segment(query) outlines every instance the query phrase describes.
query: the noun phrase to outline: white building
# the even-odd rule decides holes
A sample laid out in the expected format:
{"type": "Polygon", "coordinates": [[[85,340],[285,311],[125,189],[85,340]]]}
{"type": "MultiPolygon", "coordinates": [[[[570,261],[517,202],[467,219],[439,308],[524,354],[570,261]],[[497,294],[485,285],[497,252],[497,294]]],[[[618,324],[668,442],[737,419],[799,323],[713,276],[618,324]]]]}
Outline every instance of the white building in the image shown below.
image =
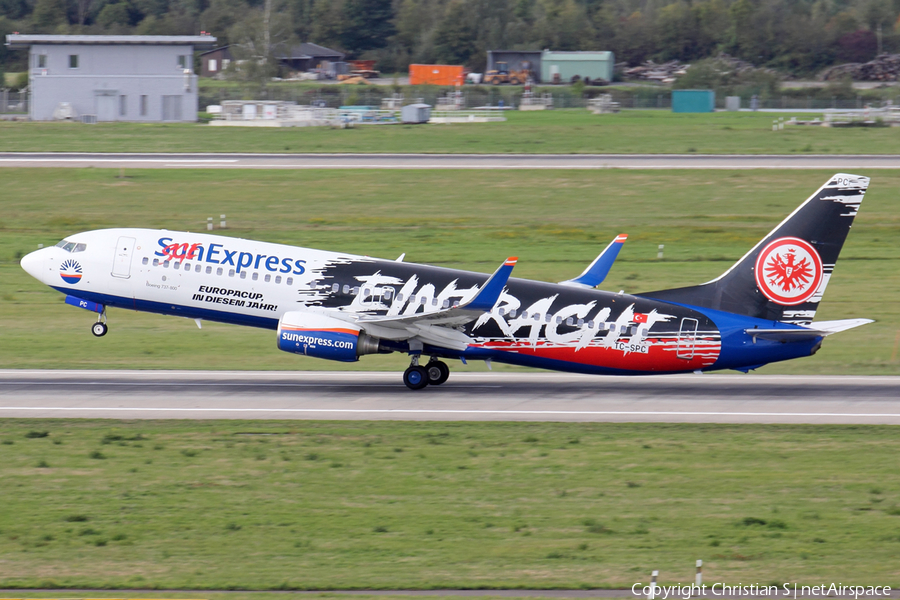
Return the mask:
{"type": "Polygon", "coordinates": [[[104,36],[82,35],[14,35],[6,35],[6,44],[11,49],[29,49],[30,85],[31,94],[30,117],[34,120],[52,120],[56,110],[66,102],[76,118],[93,114],[98,121],[196,121],[198,108],[197,77],[193,72],[193,50],[214,47],[217,38],[210,36],[104,36]]]}

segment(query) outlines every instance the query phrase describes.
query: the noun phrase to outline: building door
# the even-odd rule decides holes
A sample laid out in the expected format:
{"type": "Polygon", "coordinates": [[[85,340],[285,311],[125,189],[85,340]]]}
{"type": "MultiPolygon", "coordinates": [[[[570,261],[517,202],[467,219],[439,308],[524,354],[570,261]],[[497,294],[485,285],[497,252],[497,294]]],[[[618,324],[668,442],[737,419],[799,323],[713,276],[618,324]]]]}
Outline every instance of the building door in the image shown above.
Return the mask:
{"type": "Polygon", "coordinates": [[[116,121],[118,110],[118,92],[113,90],[101,90],[95,92],[95,106],[97,121],[116,121]]]}
{"type": "Polygon", "coordinates": [[[122,236],[118,238],[115,254],[113,269],[111,274],[115,277],[124,278],[129,278],[133,251],[136,240],[135,238],[122,236]]]}
{"type": "Polygon", "coordinates": [[[162,121],[182,121],[182,95],[164,95],[162,98],[162,121]]]}

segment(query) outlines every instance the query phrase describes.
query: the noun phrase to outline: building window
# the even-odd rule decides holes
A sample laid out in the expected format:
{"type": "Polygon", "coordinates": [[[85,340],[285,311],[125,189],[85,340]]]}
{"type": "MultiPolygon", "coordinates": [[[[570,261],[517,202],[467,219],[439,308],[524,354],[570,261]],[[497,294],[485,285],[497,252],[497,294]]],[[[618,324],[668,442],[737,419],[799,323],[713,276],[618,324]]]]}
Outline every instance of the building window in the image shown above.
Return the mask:
{"type": "Polygon", "coordinates": [[[215,59],[209,59],[208,64],[208,70],[211,72],[216,72],[217,70],[217,60],[215,59]]]}
{"type": "Polygon", "coordinates": [[[127,95],[119,95],[119,112],[120,116],[127,116],[127,95]]]}
{"type": "Polygon", "coordinates": [[[147,116],[148,108],[148,95],[140,95],[140,116],[147,116]]]}
{"type": "Polygon", "coordinates": [[[227,69],[231,61],[228,59],[223,59],[222,62],[222,70],[223,70],[227,69]]]}
{"type": "Polygon", "coordinates": [[[187,68],[187,56],[185,55],[178,55],[177,59],[177,63],[179,68],[183,69],[187,68]]]}
{"type": "Polygon", "coordinates": [[[47,55],[41,54],[35,57],[36,61],[35,66],[37,68],[43,69],[47,67],[47,55]]]}
{"type": "Polygon", "coordinates": [[[75,69],[79,68],[79,55],[75,54],[71,55],[69,55],[69,68],[71,69],[75,69]]]}

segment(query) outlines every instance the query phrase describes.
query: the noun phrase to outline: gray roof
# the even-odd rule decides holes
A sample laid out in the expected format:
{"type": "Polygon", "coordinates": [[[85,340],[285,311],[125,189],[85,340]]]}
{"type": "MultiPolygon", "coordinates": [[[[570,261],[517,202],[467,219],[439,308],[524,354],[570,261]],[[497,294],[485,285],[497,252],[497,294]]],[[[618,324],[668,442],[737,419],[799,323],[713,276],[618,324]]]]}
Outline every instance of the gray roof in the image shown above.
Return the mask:
{"type": "Polygon", "coordinates": [[[217,39],[211,35],[191,36],[115,35],[39,35],[11,34],[6,36],[6,45],[13,49],[26,49],[35,44],[78,45],[186,45],[197,47],[211,47],[215,45],[217,39]]]}
{"type": "Polygon", "coordinates": [[[302,44],[287,47],[283,46],[279,47],[274,51],[276,58],[283,59],[298,59],[322,57],[336,56],[342,59],[344,55],[343,53],[311,43],[300,43],[302,44]]]}

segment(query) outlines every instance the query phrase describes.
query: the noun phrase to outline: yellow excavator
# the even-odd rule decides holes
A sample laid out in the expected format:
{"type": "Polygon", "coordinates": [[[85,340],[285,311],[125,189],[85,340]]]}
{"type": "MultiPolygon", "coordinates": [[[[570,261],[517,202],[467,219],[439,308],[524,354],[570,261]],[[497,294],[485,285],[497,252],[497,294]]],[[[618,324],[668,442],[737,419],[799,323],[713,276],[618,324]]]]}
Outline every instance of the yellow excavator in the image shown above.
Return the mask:
{"type": "Polygon", "coordinates": [[[524,84],[531,75],[530,71],[526,69],[510,71],[506,62],[497,62],[494,69],[490,70],[485,75],[483,81],[494,85],[498,85],[506,83],[514,85],[524,84]]]}

